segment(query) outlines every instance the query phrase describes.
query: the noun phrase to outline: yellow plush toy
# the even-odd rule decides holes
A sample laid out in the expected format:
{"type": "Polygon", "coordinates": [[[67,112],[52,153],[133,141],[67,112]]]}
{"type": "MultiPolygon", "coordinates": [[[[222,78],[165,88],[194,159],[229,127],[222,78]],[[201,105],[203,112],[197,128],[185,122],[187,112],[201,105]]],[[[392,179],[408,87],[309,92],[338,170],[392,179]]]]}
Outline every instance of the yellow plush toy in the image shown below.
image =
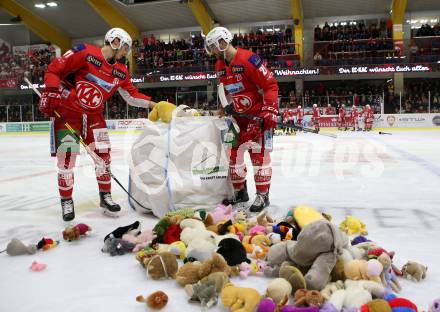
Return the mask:
{"type": "Polygon", "coordinates": [[[261,296],[258,291],[252,288],[235,287],[232,283],[228,283],[223,289],[221,293],[221,301],[224,306],[229,307],[231,312],[250,312],[254,311],[261,299],[261,296]]]}
{"type": "Polygon", "coordinates": [[[148,117],[149,120],[154,122],[160,120],[165,123],[169,123],[171,121],[173,112],[176,107],[175,105],[166,101],[159,101],[154,107],[150,113],[148,117]]]}
{"type": "Polygon", "coordinates": [[[301,229],[308,224],[313,222],[315,221],[322,220],[324,219],[323,215],[313,208],[305,205],[300,205],[295,208],[294,207],[293,216],[296,221],[298,225],[301,229]]]}
{"type": "Polygon", "coordinates": [[[355,217],[352,216],[348,216],[340,223],[339,227],[341,230],[349,235],[353,235],[357,234],[364,235],[368,235],[368,233],[366,229],[366,225],[359,219],[355,217]]]}

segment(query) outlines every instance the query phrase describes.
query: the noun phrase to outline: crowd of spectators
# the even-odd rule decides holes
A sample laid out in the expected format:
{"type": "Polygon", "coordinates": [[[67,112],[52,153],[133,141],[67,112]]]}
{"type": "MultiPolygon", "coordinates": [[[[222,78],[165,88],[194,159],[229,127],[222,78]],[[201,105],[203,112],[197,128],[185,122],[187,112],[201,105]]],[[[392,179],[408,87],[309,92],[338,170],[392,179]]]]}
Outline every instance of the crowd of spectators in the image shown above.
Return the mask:
{"type": "Polygon", "coordinates": [[[400,50],[394,48],[394,44],[392,38],[392,25],[391,21],[383,21],[378,25],[373,23],[368,26],[361,22],[354,22],[334,24],[329,24],[327,21],[322,28],[319,25],[315,27],[314,34],[314,54],[313,58],[315,65],[320,66],[351,64],[371,64],[397,62],[402,60],[394,57],[400,56],[400,50]]]}
{"type": "MultiPolygon", "coordinates": [[[[402,109],[401,113],[426,113],[430,111],[432,113],[440,113],[440,80],[436,79],[427,79],[425,80],[417,79],[409,80],[405,83],[405,92],[402,96],[402,109]]],[[[392,104],[393,113],[400,113],[400,97],[393,97],[391,102],[392,104]]]]}
{"type": "MultiPolygon", "coordinates": [[[[204,47],[204,38],[200,35],[193,35],[188,40],[180,39],[178,40],[174,39],[168,42],[156,39],[153,34],[144,38],[142,43],[136,42],[134,50],[136,60],[138,68],[141,72],[145,72],[158,70],[162,72],[167,71],[171,71],[175,72],[212,70],[215,63],[215,58],[206,54],[204,47]]],[[[260,31],[242,34],[234,34],[232,43],[234,46],[249,49],[259,55],[268,67],[280,68],[281,67],[298,67],[299,63],[292,37],[292,29],[288,28],[284,31],[280,31],[264,32],[260,31]]]]}
{"type": "Polygon", "coordinates": [[[409,49],[410,53],[410,62],[437,62],[440,57],[440,24],[435,24],[437,25],[431,26],[428,24],[422,25],[421,28],[417,29],[412,32],[413,37],[411,41],[409,49]]]}
{"type": "Polygon", "coordinates": [[[35,83],[42,83],[44,73],[46,70],[48,65],[55,56],[55,52],[54,48],[50,46],[42,47],[39,45],[35,47],[30,46],[26,51],[19,50],[13,53],[8,45],[3,42],[0,47],[0,79],[3,80],[11,79],[16,80],[17,84],[23,83],[23,78],[27,77],[35,83]]]}
{"type": "Polygon", "coordinates": [[[440,36],[440,23],[438,23],[432,26],[428,24],[425,24],[423,25],[412,34],[416,37],[423,37],[440,36]]]}
{"type": "Polygon", "coordinates": [[[313,104],[317,104],[321,108],[325,107],[329,104],[336,109],[338,106],[343,105],[350,108],[353,105],[360,106],[364,106],[368,104],[376,109],[376,111],[380,111],[380,104],[384,96],[393,90],[385,84],[364,83],[354,85],[350,84],[344,85],[342,84],[336,87],[327,86],[323,83],[316,84],[318,85],[305,88],[302,96],[297,96],[293,85],[286,84],[280,87],[280,107],[282,108],[286,107],[295,108],[299,105],[306,109],[310,109],[313,104]]]}

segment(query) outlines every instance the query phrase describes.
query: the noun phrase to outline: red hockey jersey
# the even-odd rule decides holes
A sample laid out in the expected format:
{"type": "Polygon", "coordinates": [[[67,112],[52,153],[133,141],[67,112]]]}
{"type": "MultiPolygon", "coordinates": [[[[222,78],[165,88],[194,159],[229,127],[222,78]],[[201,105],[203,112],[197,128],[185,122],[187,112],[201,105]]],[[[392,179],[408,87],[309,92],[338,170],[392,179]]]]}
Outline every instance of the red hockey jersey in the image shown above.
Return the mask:
{"type": "Polygon", "coordinates": [[[293,120],[294,115],[295,115],[293,110],[289,109],[285,109],[283,112],[282,116],[283,122],[287,122],[288,121],[293,120]]]}
{"type": "MultiPolygon", "coordinates": [[[[231,97],[234,108],[236,112],[254,116],[256,116],[263,110],[269,110],[278,115],[278,84],[272,73],[267,69],[260,58],[252,52],[244,49],[238,48],[235,56],[228,66],[224,60],[217,60],[215,67],[219,80],[223,83],[226,93],[231,97]]],[[[241,118],[236,118],[239,124],[247,124],[249,121],[241,118]]]]}
{"type": "Polygon", "coordinates": [[[106,101],[117,91],[118,91],[127,103],[133,106],[144,107],[148,107],[151,98],[141,93],[133,86],[126,65],[118,63],[109,64],[104,57],[100,47],[87,44],[79,44],[67,52],[61,57],[54,59],[50,64],[45,74],[45,81],[46,87],[53,88],[62,88],[62,105],[77,112],[102,113],[106,101]]]}
{"type": "Polygon", "coordinates": [[[312,113],[312,117],[315,118],[319,118],[320,116],[320,111],[319,107],[314,107],[312,113]]]}

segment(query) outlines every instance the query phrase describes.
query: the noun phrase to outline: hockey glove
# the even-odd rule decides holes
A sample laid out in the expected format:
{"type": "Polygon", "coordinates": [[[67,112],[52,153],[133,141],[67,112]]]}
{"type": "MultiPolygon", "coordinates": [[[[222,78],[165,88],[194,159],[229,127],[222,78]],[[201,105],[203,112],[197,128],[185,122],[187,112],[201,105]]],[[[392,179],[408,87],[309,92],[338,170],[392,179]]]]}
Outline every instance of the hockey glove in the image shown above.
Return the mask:
{"type": "Polygon", "coordinates": [[[61,95],[58,89],[54,88],[47,88],[46,90],[42,92],[41,97],[39,104],[39,110],[47,117],[54,117],[54,110],[55,110],[60,106],[61,102],[61,95]]]}
{"type": "Polygon", "coordinates": [[[259,123],[250,123],[247,128],[246,131],[241,131],[239,135],[238,144],[239,146],[250,141],[254,142],[258,142],[262,135],[262,133],[261,128],[259,123]]]}
{"type": "Polygon", "coordinates": [[[274,128],[276,128],[277,125],[278,113],[277,109],[276,109],[271,106],[263,106],[262,110],[259,114],[259,116],[263,121],[263,129],[266,130],[274,128]]]}

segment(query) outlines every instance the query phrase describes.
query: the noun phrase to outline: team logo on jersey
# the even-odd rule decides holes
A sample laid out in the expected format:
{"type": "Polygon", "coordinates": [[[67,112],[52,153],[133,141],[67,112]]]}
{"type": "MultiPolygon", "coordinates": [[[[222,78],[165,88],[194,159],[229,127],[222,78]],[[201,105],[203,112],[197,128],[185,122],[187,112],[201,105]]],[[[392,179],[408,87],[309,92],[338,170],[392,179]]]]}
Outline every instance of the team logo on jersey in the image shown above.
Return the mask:
{"type": "Polygon", "coordinates": [[[81,106],[88,109],[94,109],[98,107],[102,104],[103,100],[103,95],[99,89],[93,84],[89,82],[85,81],[81,81],[77,83],[76,88],[77,98],[81,106]]]}
{"type": "Polygon", "coordinates": [[[121,80],[125,80],[126,78],[126,74],[123,72],[115,68],[114,68],[112,72],[113,76],[120,78],[121,80]]]}
{"type": "Polygon", "coordinates": [[[234,105],[234,107],[237,112],[244,112],[248,110],[251,106],[252,105],[252,101],[248,96],[242,95],[236,95],[232,97],[234,105]]]}
{"type": "Polygon", "coordinates": [[[237,82],[239,83],[229,84],[224,86],[225,90],[230,94],[233,94],[238,93],[243,90],[244,90],[244,86],[242,82],[237,82]]]}
{"type": "Polygon", "coordinates": [[[87,62],[88,62],[96,66],[97,67],[101,67],[103,63],[103,62],[94,56],[90,54],[88,54],[86,58],[87,62]]]}
{"type": "Polygon", "coordinates": [[[252,65],[253,63],[254,67],[258,68],[262,65],[262,61],[258,55],[254,54],[252,54],[251,58],[250,56],[248,60],[252,65]]]}
{"type": "Polygon", "coordinates": [[[217,72],[218,77],[222,77],[226,75],[226,70],[224,69],[220,70],[217,72]]]}
{"type": "Polygon", "coordinates": [[[245,69],[243,65],[234,65],[232,68],[232,73],[234,74],[238,74],[243,73],[245,69]]]}

